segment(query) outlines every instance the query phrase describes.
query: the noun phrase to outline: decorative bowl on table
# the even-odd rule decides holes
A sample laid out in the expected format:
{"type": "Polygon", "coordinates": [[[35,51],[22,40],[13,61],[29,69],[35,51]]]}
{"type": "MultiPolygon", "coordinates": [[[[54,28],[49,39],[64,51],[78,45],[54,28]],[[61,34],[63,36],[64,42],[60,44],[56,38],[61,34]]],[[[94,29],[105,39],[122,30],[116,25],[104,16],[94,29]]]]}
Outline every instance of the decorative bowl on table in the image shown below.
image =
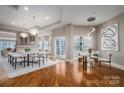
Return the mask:
{"type": "Polygon", "coordinates": [[[89,48],[88,51],[90,53],[92,53],[92,48],[89,48]]]}

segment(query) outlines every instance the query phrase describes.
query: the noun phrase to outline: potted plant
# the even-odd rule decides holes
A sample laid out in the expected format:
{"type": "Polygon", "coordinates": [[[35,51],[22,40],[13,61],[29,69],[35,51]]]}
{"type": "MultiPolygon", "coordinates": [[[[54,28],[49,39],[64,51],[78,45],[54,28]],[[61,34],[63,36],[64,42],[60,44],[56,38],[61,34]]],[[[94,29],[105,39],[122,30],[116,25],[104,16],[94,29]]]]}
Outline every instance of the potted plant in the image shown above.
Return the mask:
{"type": "Polygon", "coordinates": [[[24,52],[28,52],[32,49],[28,48],[23,49],[26,51],[24,52]]]}

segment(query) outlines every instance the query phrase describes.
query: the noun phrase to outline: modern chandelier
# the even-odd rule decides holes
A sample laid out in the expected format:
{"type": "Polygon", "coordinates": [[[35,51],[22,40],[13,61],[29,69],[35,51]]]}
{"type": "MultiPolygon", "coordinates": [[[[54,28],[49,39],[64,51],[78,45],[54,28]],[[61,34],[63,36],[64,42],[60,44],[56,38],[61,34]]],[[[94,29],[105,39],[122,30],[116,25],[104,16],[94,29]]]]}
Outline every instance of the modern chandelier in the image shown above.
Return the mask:
{"type": "Polygon", "coordinates": [[[37,35],[39,32],[39,26],[35,26],[35,16],[33,16],[33,28],[32,26],[29,30],[29,33],[33,36],[37,35]]]}
{"type": "MultiPolygon", "coordinates": [[[[86,35],[90,36],[90,34],[94,32],[95,30],[96,32],[96,28],[93,26],[90,27],[90,32],[86,35]]],[[[90,17],[86,20],[89,22],[92,22],[96,20],[96,18],[94,17],[90,17]]]]}
{"type": "Polygon", "coordinates": [[[28,33],[20,33],[20,36],[23,38],[27,38],[28,37],[28,33]]]}

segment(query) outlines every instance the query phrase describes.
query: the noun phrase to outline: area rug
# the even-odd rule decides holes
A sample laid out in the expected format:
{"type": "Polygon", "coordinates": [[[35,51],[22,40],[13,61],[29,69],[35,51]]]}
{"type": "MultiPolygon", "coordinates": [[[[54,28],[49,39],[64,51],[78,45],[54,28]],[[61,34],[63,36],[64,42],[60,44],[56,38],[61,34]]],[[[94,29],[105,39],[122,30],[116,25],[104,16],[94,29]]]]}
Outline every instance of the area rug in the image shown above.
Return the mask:
{"type": "Polygon", "coordinates": [[[3,57],[0,57],[0,65],[2,65],[2,66],[5,70],[5,71],[8,76],[8,78],[12,78],[26,74],[34,71],[48,67],[56,64],[61,63],[57,61],[53,61],[51,60],[45,61],[44,65],[41,61],[41,63],[40,68],[38,63],[36,63],[34,64],[32,68],[32,65],[28,66],[27,66],[24,68],[23,64],[22,66],[18,64],[17,63],[17,67],[15,70],[10,64],[9,62],[8,64],[8,59],[3,57]]]}

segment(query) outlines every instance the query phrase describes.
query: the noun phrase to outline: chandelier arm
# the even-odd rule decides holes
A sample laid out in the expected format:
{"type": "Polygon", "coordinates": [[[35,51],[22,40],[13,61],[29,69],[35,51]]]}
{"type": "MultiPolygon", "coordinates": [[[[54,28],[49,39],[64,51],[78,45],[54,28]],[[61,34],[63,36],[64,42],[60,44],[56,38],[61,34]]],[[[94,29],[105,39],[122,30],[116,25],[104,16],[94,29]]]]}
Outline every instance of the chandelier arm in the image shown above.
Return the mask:
{"type": "Polygon", "coordinates": [[[39,29],[38,26],[35,26],[35,16],[33,16],[33,27],[30,28],[29,33],[34,36],[38,34],[39,33],[39,29]]]}

